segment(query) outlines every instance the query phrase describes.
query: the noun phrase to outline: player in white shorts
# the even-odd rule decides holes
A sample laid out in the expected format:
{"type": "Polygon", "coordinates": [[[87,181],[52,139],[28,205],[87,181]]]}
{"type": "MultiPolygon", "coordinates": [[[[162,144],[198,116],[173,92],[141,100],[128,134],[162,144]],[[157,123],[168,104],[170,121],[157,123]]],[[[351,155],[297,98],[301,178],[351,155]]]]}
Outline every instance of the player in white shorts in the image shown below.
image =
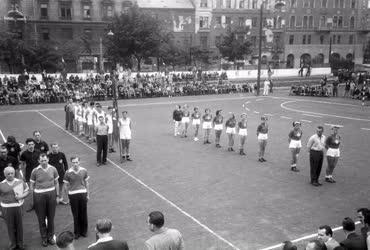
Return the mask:
{"type": "Polygon", "coordinates": [[[198,134],[200,125],[200,121],[201,115],[199,111],[198,107],[194,107],[194,111],[191,116],[192,120],[192,125],[195,126],[194,139],[194,141],[198,141],[199,140],[198,138],[198,134]]]}
{"type": "Polygon", "coordinates": [[[246,155],[244,151],[244,146],[247,136],[247,117],[246,113],[244,113],[241,115],[241,119],[238,124],[238,133],[240,137],[240,149],[239,154],[242,155],[246,155]]]}
{"type": "Polygon", "coordinates": [[[291,152],[292,157],[291,162],[291,171],[295,172],[299,172],[299,169],[297,169],[297,162],[298,158],[302,145],[301,140],[303,132],[302,131],[301,127],[301,123],[297,121],[296,121],[294,122],[293,123],[293,130],[291,130],[288,136],[289,148],[291,152]]]}
{"type": "Polygon", "coordinates": [[[89,108],[88,106],[87,108],[85,118],[87,122],[88,133],[87,136],[90,144],[93,139],[93,133],[94,129],[93,122],[94,106],[94,102],[90,102],[89,108]]]}
{"type": "Polygon", "coordinates": [[[87,109],[87,103],[85,100],[82,104],[82,118],[83,132],[84,136],[88,139],[88,129],[86,117],[87,109]]]}
{"type": "MultiPolygon", "coordinates": [[[[106,117],[105,113],[102,109],[102,107],[100,103],[96,103],[96,105],[93,117],[95,118],[93,118],[94,126],[94,131],[96,131],[96,127],[100,122],[99,121],[98,117],[103,116],[104,118],[104,122],[106,121],[105,118],[106,117]]],[[[94,134],[94,141],[96,141],[96,132],[94,134]]]]}
{"type": "Polygon", "coordinates": [[[228,151],[234,151],[233,147],[234,145],[234,139],[236,132],[236,119],[234,114],[232,112],[231,115],[229,119],[227,120],[225,124],[226,128],[226,133],[228,136],[228,151]]]}
{"type": "Polygon", "coordinates": [[[257,131],[257,137],[259,144],[259,157],[258,161],[261,162],[265,162],[266,160],[264,157],[267,144],[268,136],[268,129],[267,118],[266,116],[262,116],[261,119],[261,124],[258,126],[257,131]]]}
{"type": "Polygon", "coordinates": [[[338,162],[340,155],[340,148],[341,138],[338,134],[338,130],[339,128],[338,126],[334,126],[333,128],[332,126],[332,134],[327,138],[325,142],[325,146],[327,149],[327,154],[326,152],[327,158],[327,167],[326,172],[325,181],[330,183],[334,183],[336,182],[333,178],[333,172],[338,162]]]}
{"type": "Polygon", "coordinates": [[[106,115],[106,123],[109,127],[108,132],[108,152],[110,153],[115,152],[114,148],[113,131],[113,120],[114,110],[112,106],[109,106],[106,115]]]}
{"type": "Polygon", "coordinates": [[[215,145],[217,148],[221,148],[220,143],[220,139],[223,128],[223,121],[222,110],[217,110],[216,113],[216,115],[213,120],[213,124],[215,132],[215,145]]]}
{"type": "Polygon", "coordinates": [[[190,113],[188,109],[188,106],[186,104],[183,106],[182,117],[181,122],[183,126],[182,135],[182,137],[187,137],[187,131],[189,126],[190,120],[190,113]]]}
{"type": "Polygon", "coordinates": [[[73,124],[75,133],[78,135],[79,135],[79,112],[78,112],[80,104],[79,101],[76,100],[75,104],[73,108],[74,116],[74,121],[73,119],[74,123],[73,124]]]}
{"type": "Polygon", "coordinates": [[[212,117],[211,110],[208,108],[206,108],[205,111],[205,113],[202,118],[203,122],[202,127],[204,131],[204,144],[210,144],[211,142],[209,140],[210,132],[212,128],[212,117]]]}

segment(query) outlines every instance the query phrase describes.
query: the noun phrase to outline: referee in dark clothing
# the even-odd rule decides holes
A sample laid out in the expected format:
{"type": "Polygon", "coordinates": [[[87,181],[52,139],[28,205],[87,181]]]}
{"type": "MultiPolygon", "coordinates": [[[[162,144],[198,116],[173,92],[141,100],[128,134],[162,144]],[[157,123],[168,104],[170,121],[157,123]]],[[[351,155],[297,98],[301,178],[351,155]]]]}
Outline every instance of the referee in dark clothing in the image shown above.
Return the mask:
{"type": "Polygon", "coordinates": [[[67,103],[64,108],[65,114],[65,129],[67,130],[69,129],[72,133],[73,131],[73,105],[72,98],[69,98],[67,103]]]}
{"type": "Polygon", "coordinates": [[[317,129],[316,134],[312,135],[309,139],[308,144],[307,142],[307,147],[309,151],[310,166],[311,180],[311,184],[314,186],[321,186],[322,184],[318,181],[321,171],[323,162],[325,145],[326,138],[323,134],[324,129],[322,126],[318,126],[317,129]]]}
{"type": "Polygon", "coordinates": [[[49,150],[49,146],[48,145],[45,141],[41,140],[41,135],[40,131],[34,131],[33,133],[35,144],[35,149],[41,151],[39,152],[47,154],[49,150]]]}
{"type": "Polygon", "coordinates": [[[21,151],[21,147],[20,145],[16,140],[14,136],[8,136],[7,138],[7,142],[3,144],[7,149],[8,151],[8,156],[12,156],[12,157],[16,158],[17,162],[19,160],[19,156],[21,151]]]}
{"type": "Polygon", "coordinates": [[[59,181],[59,186],[60,200],[58,200],[58,203],[63,203],[61,204],[67,205],[68,204],[66,196],[63,192],[63,182],[64,176],[66,172],[68,169],[68,163],[66,157],[64,153],[59,151],[59,147],[57,143],[52,143],[51,146],[51,151],[48,155],[49,160],[49,164],[55,167],[57,170],[59,176],[58,183],[59,181]]]}
{"type": "Polygon", "coordinates": [[[4,169],[9,166],[13,167],[16,170],[18,170],[18,160],[8,154],[7,148],[3,145],[4,146],[0,146],[0,182],[4,180],[5,178],[4,173],[4,169]]]}
{"type": "Polygon", "coordinates": [[[98,168],[101,164],[105,165],[107,160],[108,139],[108,134],[109,126],[106,124],[104,116],[100,116],[98,117],[99,121],[99,125],[98,123],[95,128],[96,129],[97,147],[97,164],[98,168]]]}

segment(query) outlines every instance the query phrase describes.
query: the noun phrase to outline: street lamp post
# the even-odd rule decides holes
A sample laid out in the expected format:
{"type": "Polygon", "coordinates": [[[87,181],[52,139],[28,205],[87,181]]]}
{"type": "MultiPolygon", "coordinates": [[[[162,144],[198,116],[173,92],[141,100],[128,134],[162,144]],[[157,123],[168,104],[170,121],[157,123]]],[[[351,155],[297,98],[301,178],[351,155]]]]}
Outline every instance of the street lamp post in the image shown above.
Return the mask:
{"type": "MultiPolygon", "coordinates": [[[[262,52],[262,48],[263,28],[263,17],[264,5],[266,2],[266,0],[263,0],[260,7],[260,17],[259,36],[259,45],[258,50],[259,48],[258,55],[258,63],[257,82],[257,93],[256,91],[257,97],[260,93],[260,89],[261,73],[261,68],[262,52]]],[[[281,0],[276,0],[275,6],[275,9],[279,9],[285,6],[285,1],[281,0]]]]}

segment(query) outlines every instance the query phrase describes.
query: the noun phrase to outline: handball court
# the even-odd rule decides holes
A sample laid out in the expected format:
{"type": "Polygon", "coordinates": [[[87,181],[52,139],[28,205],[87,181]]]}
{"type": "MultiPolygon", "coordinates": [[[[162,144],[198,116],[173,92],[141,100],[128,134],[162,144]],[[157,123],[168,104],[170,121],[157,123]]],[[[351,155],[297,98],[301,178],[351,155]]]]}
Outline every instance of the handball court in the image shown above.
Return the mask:
{"type": "MultiPolygon", "coordinates": [[[[370,131],[370,107],[361,108],[358,101],[340,98],[290,97],[285,89],[269,97],[257,97],[247,94],[163,98],[119,101],[120,111],[127,110],[133,122],[133,135],[131,152],[134,162],[120,163],[118,153],[110,154],[108,165],[96,168],[95,146],[64,130],[64,104],[8,106],[0,106],[0,129],[4,137],[14,135],[21,144],[35,130],[41,130],[43,140],[49,143],[58,142],[61,150],[68,158],[75,154],[81,158],[81,166],[86,167],[90,175],[90,200],[88,204],[89,236],[78,240],[75,244],[78,249],[84,249],[95,240],[94,225],[98,218],[107,217],[113,220],[113,238],[127,240],[130,249],[144,249],[144,242],[151,236],[146,223],[148,213],[154,210],[164,211],[166,226],[179,229],[184,237],[186,249],[194,250],[249,249],[275,249],[281,241],[298,239],[298,245],[303,245],[322,223],[337,227],[345,216],[355,218],[357,207],[370,207],[370,172],[369,165],[370,131]],[[226,121],[231,111],[239,118],[241,113],[246,112],[248,116],[248,135],[245,149],[247,156],[243,157],[234,152],[227,152],[227,137],[223,131],[220,150],[213,145],[203,145],[201,135],[199,143],[192,140],[193,130],[190,126],[188,138],[174,138],[173,131],[172,112],[176,104],[188,104],[191,110],[197,105],[204,114],[204,108],[210,108],[213,114],[221,108],[226,121]],[[324,134],[328,136],[332,124],[344,126],[339,130],[342,140],[342,154],[335,172],[336,184],[323,182],[326,160],[321,175],[322,187],[314,187],[309,184],[309,160],[305,145],[319,124],[324,126],[324,134]],[[303,130],[302,149],[298,163],[299,173],[290,172],[290,155],[287,136],[295,120],[301,121],[303,130]],[[256,130],[262,114],[269,117],[269,137],[266,157],[267,163],[257,162],[257,145],[256,130]]],[[[24,212],[24,237],[27,249],[41,249],[40,238],[36,214],[24,212]]],[[[58,205],[55,219],[56,233],[66,230],[73,230],[72,214],[69,206],[58,205]]],[[[0,249],[5,249],[8,241],[4,222],[0,220],[0,249]]],[[[344,237],[340,229],[334,236],[340,241],[344,237]]],[[[234,149],[238,149],[239,141],[237,136],[234,149]]],[[[111,102],[103,102],[104,108],[111,102]]],[[[212,131],[212,143],[215,136],[212,131]]]]}

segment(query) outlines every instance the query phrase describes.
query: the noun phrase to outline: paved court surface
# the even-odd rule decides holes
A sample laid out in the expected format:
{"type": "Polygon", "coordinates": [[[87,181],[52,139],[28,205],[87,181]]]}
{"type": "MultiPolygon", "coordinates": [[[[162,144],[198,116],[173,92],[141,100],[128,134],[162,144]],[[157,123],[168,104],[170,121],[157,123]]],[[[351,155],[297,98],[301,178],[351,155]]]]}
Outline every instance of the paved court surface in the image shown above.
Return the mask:
{"type": "MultiPolygon", "coordinates": [[[[167,226],[179,229],[183,235],[187,249],[263,249],[288,239],[292,240],[314,233],[320,224],[338,226],[344,216],[354,217],[356,207],[370,207],[369,162],[368,158],[370,145],[370,107],[362,111],[357,101],[338,98],[289,97],[286,92],[279,92],[272,97],[256,97],[249,95],[222,95],[134,100],[119,101],[120,110],[128,110],[133,121],[132,162],[120,164],[118,154],[109,154],[110,164],[100,168],[95,167],[95,144],[88,144],[64,130],[64,113],[62,105],[37,105],[0,107],[0,128],[5,137],[11,134],[16,136],[19,141],[31,136],[33,130],[38,129],[42,131],[44,140],[49,143],[57,141],[67,156],[78,155],[91,175],[91,199],[89,203],[89,237],[76,241],[77,249],[84,249],[95,240],[94,223],[100,217],[110,217],[114,224],[113,237],[127,240],[131,249],[143,249],[145,240],[151,235],[146,226],[147,214],[154,209],[164,211],[167,226]],[[225,132],[222,137],[221,148],[192,141],[192,138],[175,138],[172,133],[172,113],[175,104],[186,104],[192,108],[197,105],[202,111],[208,107],[214,112],[221,108],[226,118],[231,111],[238,115],[246,111],[248,115],[248,136],[245,157],[227,151],[225,132]],[[326,134],[330,133],[330,124],[341,124],[340,134],[343,139],[342,157],[335,172],[337,184],[325,184],[318,188],[309,185],[308,151],[303,148],[299,162],[300,173],[290,172],[287,136],[294,120],[301,120],[303,125],[303,145],[307,142],[308,137],[314,133],[317,125],[324,125],[326,134]],[[265,163],[257,163],[257,140],[255,132],[262,114],[269,116],[270,135],[265,163]]],[[[41,249],[35,213],[24,213],[25,240],[29,249],[41,249]]],[[[55,220],[57,232],[72,228],[72,218],[69,206],[58,206],[55,220]]],[[[0,236],[0,250],[6,247],[7,237],[0,236]]],[[[6,234],[5,224],[0,222],[0,235],[6,234]]],[[[343,238],[342,232],[337,232],[337,238],[343,238]]]]}

